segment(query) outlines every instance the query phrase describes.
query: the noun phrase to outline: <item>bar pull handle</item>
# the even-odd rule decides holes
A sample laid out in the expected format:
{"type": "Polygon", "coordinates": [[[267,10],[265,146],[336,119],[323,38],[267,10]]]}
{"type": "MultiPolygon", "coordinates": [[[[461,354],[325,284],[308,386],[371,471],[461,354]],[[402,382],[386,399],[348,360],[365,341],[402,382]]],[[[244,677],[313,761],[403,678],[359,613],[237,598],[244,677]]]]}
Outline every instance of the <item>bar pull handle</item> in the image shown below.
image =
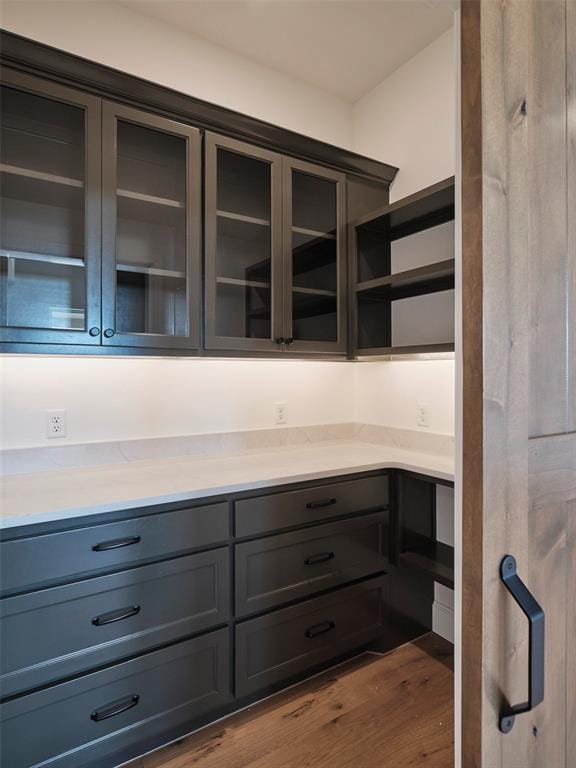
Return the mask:
{"type": "Polygon", "coordinates": [[[331,506],[337,503],[337,498],[328,498],[320,500],[308,502],[306,505],[306,509],[317,509],[326,507],[331,506]]]}
{"type": "Polygon", "coordinates": [[[99,722],[115,716],[127,711],[134,707],[138,704],[140,698],[139,694],[135,694],[116,701],[98,710],[93,711],[89,718],[95,722],[99,722]]]}
{"type": "Polygon", "coordinates": [[[316,625],[312,626],[305,631],[305,638],[311,639],[327,633],[333,630],[336,626],[333,621],[326,621],[316,625]]]}
{"type": "Polygon", "coordinates": [[[512,730],[516,716],[529,712],[544,700],[545,653],[545,615],[542,608],[517,574],[517,564],[515,558],[511,555],[506,555],[502,560],[500,566],[500,579],[528,619],[529,630],[529,698],[527,702],[516,705],[507,705],[502,708],[499,721],[499,729],[504,735],[512,730]]]}
{"type": "Polygon", "coordinates": [[[138,543],[142,540],[140,536],[132,536],[119,539],[110,540],[93,545],[91,549],[96,552],[107,551],[133,545],[138,543]]]}
{"type": "Polygon", "coordinates": [[[332,560],[335,556],[334,552],[324,552],[309,557],[305,559],[304,564],[310,566],[320,564],[332,560]]]}
{"type": "Polygon", "coordinates": [[[92,619],[92,624],[95,626],[102,626],[129,618],[138,614],[141,610],[140,605],[135,605],[130,607],[108,612],[92,619]]]}

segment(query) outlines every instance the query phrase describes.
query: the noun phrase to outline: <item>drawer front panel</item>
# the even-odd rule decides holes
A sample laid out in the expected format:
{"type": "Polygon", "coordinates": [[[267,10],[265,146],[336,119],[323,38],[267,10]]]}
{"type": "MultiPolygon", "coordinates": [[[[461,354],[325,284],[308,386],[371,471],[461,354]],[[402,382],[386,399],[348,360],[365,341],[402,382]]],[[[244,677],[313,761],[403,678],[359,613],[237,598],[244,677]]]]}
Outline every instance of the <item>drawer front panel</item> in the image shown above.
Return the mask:
{"type": "Polygon", "coordinates": [[[0,651],[2,696],[9,696],[113,662],[226,622],[229,618],[229,548],[184,557],[154,565],[140,567],[119,573],[0,600],[0,651]]]}
{"type": "Polygon", "coordinates": [[[235,516],[236,536],[246,537],[291,527],[296,527],[358,512],[381,509],[387,507],[389,500],[389,481],[387,475],[375,476],[272,495],[239,500],[235,505],[235,516]]]}
{"type": "Polygon", "coordinates": [[[236,655],[237,695],[242,696],[264,689],[373,640],[381,633],[384,627],[384,591],[387,577],[378,577],[367,582],[342,589],[335,593],[310,600],[302,604],[239,624],[236,628],[236,655]]]}
{"type": "Polygon", "coordinates": [[[164,731],[168,719],[170,727],[187,724],[232,700],[229,661],[229,632],[224,629],[141,657],[48,689],[13,700],[2,707],[2,726],[1,764],[15,768],[30,768],[49,764],[51,768],[77,768],[89,762],[95,765],[115,765],[112,756],[164,731]]]}
{"type": "Polygon", "coordinates": [[[0,545],[0,571],[3,592],[9,593],[60,581],[71,581],[80,576],[105,570],[112,570],[198,548],[214,545],[227,540],[229,536],[228,504],[223,503],[155,514],[123,521],[6,542],[0,545]]]}
{"type": "Polygon", "coordinates": [[[235,558],[236,582],[236,616],[242,616],[270,608],[383,570],[387,567],[389,542],[388,529],[388,510],[373,514],[296,531],[237,545],[235,558]]]}

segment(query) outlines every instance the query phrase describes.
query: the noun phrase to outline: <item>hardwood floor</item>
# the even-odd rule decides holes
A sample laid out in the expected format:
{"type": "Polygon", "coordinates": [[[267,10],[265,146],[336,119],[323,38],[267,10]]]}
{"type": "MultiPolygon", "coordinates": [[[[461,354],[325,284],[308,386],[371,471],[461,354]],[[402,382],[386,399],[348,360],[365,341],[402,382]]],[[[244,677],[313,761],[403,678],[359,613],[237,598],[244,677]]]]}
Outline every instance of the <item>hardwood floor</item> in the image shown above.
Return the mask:
{"type": "Polygon", "coordinates": [[[454,763],[452,646],[437,636],[430,634],[419,640],[403,646],[383,656],[365,654],[184,739],[129,764],[129,768],[416,768],[452,768],[454,763]]]}

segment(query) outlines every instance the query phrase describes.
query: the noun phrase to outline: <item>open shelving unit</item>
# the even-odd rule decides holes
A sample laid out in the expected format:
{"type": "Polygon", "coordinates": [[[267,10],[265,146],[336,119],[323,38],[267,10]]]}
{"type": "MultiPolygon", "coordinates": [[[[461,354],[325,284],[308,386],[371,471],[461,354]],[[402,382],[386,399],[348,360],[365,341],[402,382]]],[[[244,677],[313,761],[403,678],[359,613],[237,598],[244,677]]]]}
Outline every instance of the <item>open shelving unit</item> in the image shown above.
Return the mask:
{"type": "Polygon", "coordinates": [[[454,276],[455,270],[454,247],[454,177],[443,181],[358,220],[355,225],[356,245],[356,278],[354,288],[355,314],[355,350],[358,357],[440,353],[452,352],[454,348],[454,276]]]}

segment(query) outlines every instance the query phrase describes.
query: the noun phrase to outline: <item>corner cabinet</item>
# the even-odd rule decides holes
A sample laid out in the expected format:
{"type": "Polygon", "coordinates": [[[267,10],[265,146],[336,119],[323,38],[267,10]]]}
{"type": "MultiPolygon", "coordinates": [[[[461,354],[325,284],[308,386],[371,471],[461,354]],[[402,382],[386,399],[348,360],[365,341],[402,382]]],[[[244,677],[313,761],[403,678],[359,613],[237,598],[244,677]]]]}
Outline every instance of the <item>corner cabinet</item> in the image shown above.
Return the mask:
{"type": "Polygon", "coordinates": [[[205,320],[207,349],[270,352],[302,352],[344,354],[346,350],[346,307],[344,174],[290,158],[208,132],[205,139],[206,163],[205,198],[205,320]]]}
{"type": "Polygon", "coordinates": [[[103,184],[102,339],[105,346],[200,348],[201,143],[199,131],[195,128],[120,105],[103,102],[103,141],[102,180],[103,184]]]}
{"type": "Polygon", "coordinates": [[[0,302],[0,337],[3,341],[94,345],[100,343],[101,252],[100,161],[101,102],[97,98],[16,72],[2,72],[0,154],[0,253],[1,273],[0,302]]]}

